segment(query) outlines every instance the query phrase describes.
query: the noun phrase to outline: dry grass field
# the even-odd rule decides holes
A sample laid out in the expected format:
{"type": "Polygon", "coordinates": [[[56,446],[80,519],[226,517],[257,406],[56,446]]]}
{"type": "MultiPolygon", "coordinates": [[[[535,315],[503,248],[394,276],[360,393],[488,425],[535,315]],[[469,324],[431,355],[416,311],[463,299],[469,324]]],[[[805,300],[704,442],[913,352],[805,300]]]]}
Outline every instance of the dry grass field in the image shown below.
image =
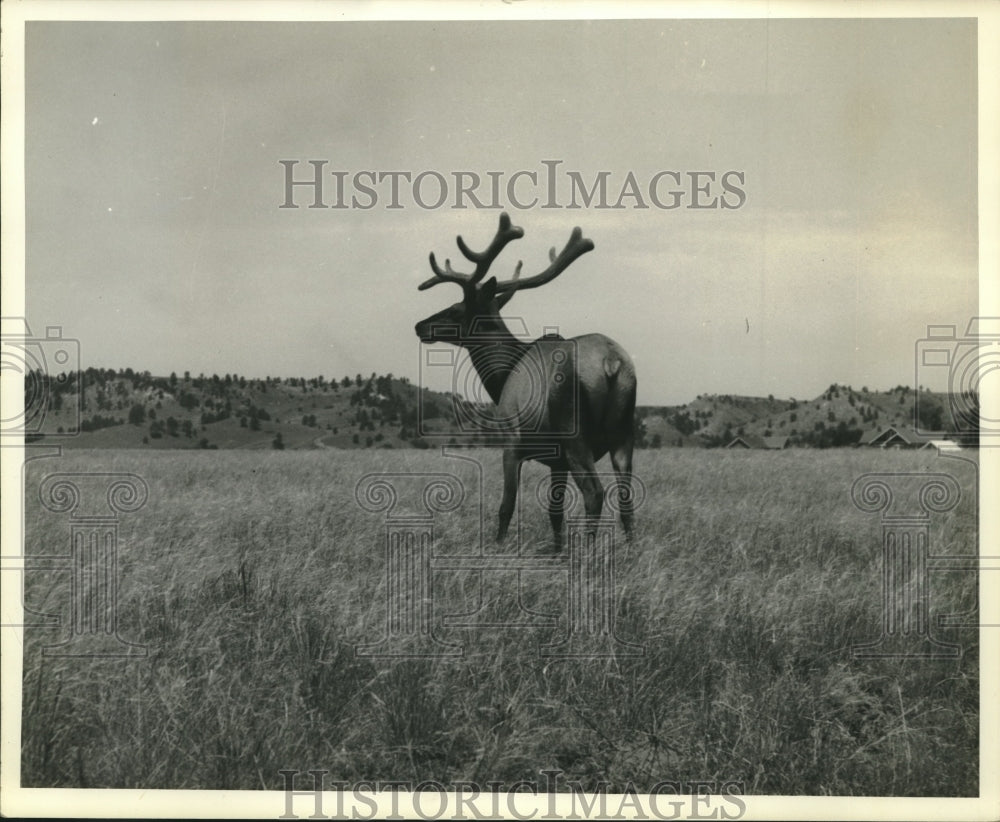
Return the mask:
{"type": "MultiPolygon", "coordinates": [[[[457,510],[437,515],[435,553],[467,553],[478,544],[481,495],[491,538],[501,484],[500,453],[487,450],[461,452],[483,461],[486,489],[479,489],[474,465],[431,451],[81,451],[31,464],[27,473],[26,525],[29,556],[66,553],[70,519],[40,507],[37,485],[49,472],[130,472],[149,484],[149,503],[120,520],[118,631],[124,639],[148,646],[145,658],[43,657],[42,647],[65,637],[65,628],[27,629],[23,675],[22,785],[38,787],[281,789],[280,769],[327,769],[332,780],[518,781],[555,767],[587,788],[633,784],[641,791],[664,779],[738,780],[749,794],[967,796],[978,793],[978,644],[975,630],[932,626],[932,634],[963,647],[957,660],[853,659],[850,646],[876,637],[882,624],[879,515],[859,511],[850,500],[852,482],[867,471],[945,471],[963,488],[959,506],[932,519],[932,552],[967,555],[975,550],[975,470],[969,463],[920,453],[845,449],[744,452],[676,449],[638,452],[636,469],[647,490],[634,544],[617,546],[617,634],[645,650],[639,657],[543,658],[538,649],[566,633],[565,570],[540,570],[521,574],[522,600],[559,619],[556,627],[464,629],[446,626],[442,616],[474,610],[479,595],[499,601],[513,576],[464,570],[434,571],[433,631],[440,640],[465,646],[461,658],[393,659],[358,657],[354,646],[379,640],[385,629],[386,591],[382,517],[358,506],[354,485],[369,472],[452,472],[464,480],[469,496],[457,510]]],[[[945,571],[930,575],[931,617],[976,609],[975,574],[945,571]]],[[[546,551],[549,525],[532,494],[544,471],[527,465],[522,482],[521,551],[530,556],[546,551]]],[[[71,593],[68,573],[42,571],[27,573],[25,603],[35,611],[67,615],[71,593]]]]}

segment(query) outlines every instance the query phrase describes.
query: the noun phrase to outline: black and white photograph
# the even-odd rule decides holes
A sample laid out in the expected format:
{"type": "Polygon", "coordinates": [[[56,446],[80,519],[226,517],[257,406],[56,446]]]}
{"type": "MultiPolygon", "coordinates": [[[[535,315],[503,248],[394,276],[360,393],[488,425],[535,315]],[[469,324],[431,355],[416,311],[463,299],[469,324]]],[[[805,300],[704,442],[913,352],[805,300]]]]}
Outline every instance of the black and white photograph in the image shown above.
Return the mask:
{"type": "Polygon", "coordinates": [[[291,819],[997,819],[997,695],[999,549],[995,510],[1000,356],[997,6],[987,3],[442,3],[61,3],[21,0],[3,9],[2,808],[4,816],[257,817],[291,819]]]}

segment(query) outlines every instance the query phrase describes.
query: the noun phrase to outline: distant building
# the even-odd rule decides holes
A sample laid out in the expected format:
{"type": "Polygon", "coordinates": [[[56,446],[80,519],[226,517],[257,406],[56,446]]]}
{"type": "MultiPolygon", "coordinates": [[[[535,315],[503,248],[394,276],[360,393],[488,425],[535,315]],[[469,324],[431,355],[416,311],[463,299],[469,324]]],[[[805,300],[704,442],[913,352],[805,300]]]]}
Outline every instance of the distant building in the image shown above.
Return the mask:
{"type": "Polygon", "coordinates": [[[724,447],[729,448],[760,449],[761,450],[781,450],[787,447],[789,437],[785,436],[772,436],[764,437],[753,435],[744,435],[736,437],[724,447]]]}
{"type": "MultiPolygon", "coordinates": [[[[930,447],[935,443],[944,443],[952,449],[957,451],[958,446],[948,439],[941,432],[926,434],[922,434],[912,430],[888,426],[888,427],[869,432],[862,436],[858,446],[867,447],[915,449],[930,447]]],[[[939,451],[943,448],[935,445],[939,451]]]]}
{"type": "Polygon", "coordinates": [[[960,445],[953,441],[946,439],[932,439],[920,446],[920,450],[925,450],[932,449],[936,450],[940,453],[955,453],[962,450],[960,445]]]}

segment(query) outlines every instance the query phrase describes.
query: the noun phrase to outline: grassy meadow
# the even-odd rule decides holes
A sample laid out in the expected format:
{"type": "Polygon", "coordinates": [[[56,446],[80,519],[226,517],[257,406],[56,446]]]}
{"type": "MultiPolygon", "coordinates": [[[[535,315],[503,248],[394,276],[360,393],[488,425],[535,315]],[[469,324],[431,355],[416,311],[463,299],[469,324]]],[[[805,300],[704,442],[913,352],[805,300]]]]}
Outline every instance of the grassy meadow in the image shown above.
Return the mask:
{"type": "MultiPolygon", "coordinates": [[[[120,518],[119,634],[149,648],[146,658],[102,659],[43,657],[41,646],[59,641],[63,628],[27,629],[23,681],[22,784],[27,787],[281,789],[280,769],[326,769],[333,780],[538,781],[540,770],[554,767],[591,790],[603,782],[618,792],[630,781],[641,791],[662,780],[739,780],[748,794],[965,796],[978,794],[978,648],[975,630],[931,627],[935,637],[962,644],[960,659],[853,660],[850,645],[877,637],[881,623],[880,516],[859,512],[849,498],[854,478],[870,471],[946,471],[963,487],[960,505],[933,519],[931,551],[963,555],[975,552],[975,468],[927,453],[851,449],[762,452],[680,449],[637,452],[635,468],[649,495],[637,515],[637,539],[617,552],[617,636],[645,647],[641,657],[544,659],[537,650],[565,634],[565,570],[533,571],[521,575],[524,601],[559,618],[557,627],[459,629],[443,625],[442,616],[475,609],[481,578],[473,571],[434,572],[434,636],[466,647],[462,658],[363,659],[353,649],[382,637],[386,618],[383,518],[358,506],[354,485],[368,472],[445,471],[461,476],[469,495],[462,507],[436,518],[436,554],[470,553],[478,546],[480,498],[484,497],[489,547],[502,485],[499,451],[466,451],[484,463],[484,490],[471,463],[420,450],[327,451],[77,451],[28,466],[25,522],[28,555],[66,553],[70,520],[40,508],[36,488],[49,472],[130,472],[143,476],[151,492],[145,508],[120,518]]],[[[532,556],[548,549],[549,525],[533,494],[545,471],[531,463],[522,476],[521,550],[532,556]]],[[[931,616],[976,608],[975,574],[931,573],[931,616]]],[[[66,614],[70,597],[68,573],[26,573],[26,605],[40,612],[66,614]]],[[[483,574],[482,596],[500,602],[511,574],[483,574]]]]}

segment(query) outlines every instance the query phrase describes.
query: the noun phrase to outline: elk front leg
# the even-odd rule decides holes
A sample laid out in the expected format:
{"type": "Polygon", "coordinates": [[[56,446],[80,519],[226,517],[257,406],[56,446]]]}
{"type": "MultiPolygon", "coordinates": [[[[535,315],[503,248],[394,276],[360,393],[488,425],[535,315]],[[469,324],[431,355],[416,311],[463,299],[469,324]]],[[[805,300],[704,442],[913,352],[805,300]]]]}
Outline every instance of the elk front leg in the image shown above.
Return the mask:
{"type": "Polygon", "coordinates": [[[568,470],[564,468],[555,468],[551,469],[551,481],[548,499],[548,511],[553,533],[553,553],[561,552],[562,544],[562,529],[566,496],[568,492],[568,470]]]}
{"type": "Polygon", "coordinates": [[[517,449],[504,449],[503,458],[504,484],[502,501],[499,511],[497,536],[496,541],[501,542],[506,536],[511,518],[515,509],[522,459],[517,449]]]}

